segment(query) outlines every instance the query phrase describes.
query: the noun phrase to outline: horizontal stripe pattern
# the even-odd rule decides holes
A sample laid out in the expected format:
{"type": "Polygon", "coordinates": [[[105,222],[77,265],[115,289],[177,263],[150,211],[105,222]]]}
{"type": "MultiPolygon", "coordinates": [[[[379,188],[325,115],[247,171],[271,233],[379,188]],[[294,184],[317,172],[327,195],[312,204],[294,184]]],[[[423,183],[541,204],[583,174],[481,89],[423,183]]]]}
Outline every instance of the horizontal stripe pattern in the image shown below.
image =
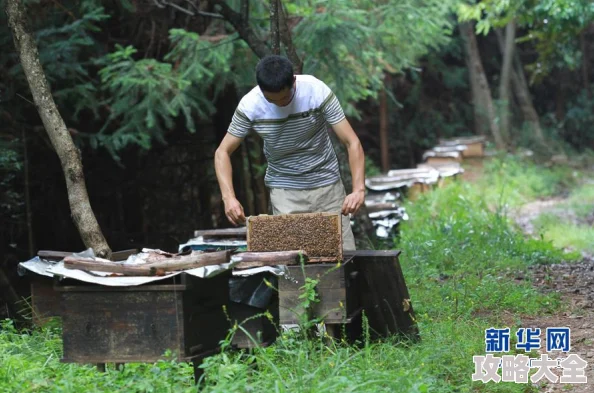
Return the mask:
{"type": "Polygon", "coordinates": [[[244,138],[251,129],[261,136],[264,142],[264,151],[268,164],[265,179],[266,185],[271,188],[301,189],[316,188],[335,183],[340,177],[338,161],[327,130],[327,124],[334,125],[345,118],[342,108],[337,98],[325,84],[313,77],[298,75],[296,94],[290,106],[281,108],[267,102],[258,88],[255,88],[242,99],[233,116],[228,132],[236,137],[244,138]]]}

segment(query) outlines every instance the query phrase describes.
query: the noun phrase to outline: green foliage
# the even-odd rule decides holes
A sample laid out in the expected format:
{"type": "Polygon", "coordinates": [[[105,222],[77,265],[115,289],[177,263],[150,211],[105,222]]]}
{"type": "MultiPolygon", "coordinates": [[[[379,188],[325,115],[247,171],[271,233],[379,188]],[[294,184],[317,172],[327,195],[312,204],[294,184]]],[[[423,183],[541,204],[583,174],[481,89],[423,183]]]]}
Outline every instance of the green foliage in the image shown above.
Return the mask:
{"type": "Polygon", "coordinates": [[[591,223],[594,222],[594,185],[587,183],[572,191],[567,201],[558,205],[554,210],[542,215],[538,217],[534,223],[535,229],[545,240],[550,241],[557,247],[562,248],[567,248],[582,252],[594,253],[594,230],[591,223]]]}
{"type": "Polygon", "coordinates": [[[369,98],[376,98],[378,92],[383,86],[384,72],[402,72],[417,64],[418,60],[431,49],[438,48],[447,43],[452,27],[451,16],[453,1],[426,1],[421,4],[413,0],[376,2],[362,1],[332,0],[318,3],[314,11],[302,5],[291,7],[297,17],[302,15],[303,19],[297,26],[294,32],[296,45],[304,60],[304,72],[314,74],[323,80],[333,89],[343,105],[347,114],[358,118],[359,114],[354,105],[359,101],[369,98]]]}
{"type": "MultiPolygon", "coordinates": [[[[483,183],[455,183],[423,195],[420,199],[406,206],[412,220],[402,223],[402,238],[396,246],[403,251],[400,259],[423,341],[413,343],[394,337],[371,343],[367,329],[357,346],[330,340],[324,335],[314,337],[293,331],[284,332],[274,345],[245,352],[232,351],[229,347],[231,336],[241,325],[234,327],[222,344],[223,351],[206,359],[201,366],[205,372],[199,388],[209,392],[330,392],[345,391],[368,392],[482,392],[521,393],[536,391],[536,387],[513,383],[485,384],[471,381],[473,355],[484,354],[484,330],[491,326],[523,327],[523,315],[539,315],[559,310],[559,295],[541,293],[530,283],[529,264],[552,263],[568,259],[567,255],[547,241],[525,238],[503,213],[504,208],[489,207],[483,183]]],[[[49,327],[29,332],[16,330],[9,320],[0,326],[0,390],[10,392],[194,392],[191,365],[166,359],[154,364],[126,364],[122,372],[109,367],[106,373],[99,373],[90,366],[60,363],[61,343],[59,328],[49,327]]],[[[529,185],[519,190],[525,200],[551,194],[559,181],[550,171],[516,159],[510,159],[517,165],[510,175],[499,159],[487,171],[486,180],[501,184],[505,180],[526,178],[529,185]]],[[[577,189],[570,199],[571,204],[594,202],[594,189],[591,185],[577,189]]],[[[302,288],[304,304],[314,299],[316,280],[306,281],[302,288]]]]}
{"type": "Polygon", "coordinates": [[[11,140],[0,139],[0,187],[3,191],[0,195],[0,217],[5,224],[17,222],[18,219],[23,217],[24,200],[22,190],[20,183],[20,174],[23,169],[23,163],[20,151],[22,148],[21,140],[15,138],[11,140]]]}
{"type": "Polygon", "coordinates": [[[369,156],[365,156],[365,177],[367,177],[376,176],[381,174],[381,170],[373,161],[369,156]]]}
{"type": "Polygon", "coordinates": [[[588,96],[588,91],[584,88],[567,104],[567,111],[563,120],[559,122],[552,116],[549,118],[554,126],[558,135],[575,149],[583,152],[586,148],[594,146],[594,99],[588,96]]]}
{"type": "Polygon", "coordinates": [[[538,197],[549,197],[560,194],[564,189],[575,185],[577,180],[575,171],[565,166],[557,166],[550,168],[545,168],[525,159],[512,155],[507,155],[502,158],[490,161],[485,164],[485,176],[479,182],[482,188],[481,193],[489,207],[517,207],[538,197]]]}
{"type": "Polygon", "coordinates": [[[113,154],[129,144],[136,144],[146,149],[150,148],[153,138],[164,142],[163,135],[175,126],[177,116],[183,115],[185,127],[191,132],[196,132],[195,117],[205,118],[213,114],[215,109],[212,102],[216,95],[226,87],[228,83],[241,84],[231,71],[238,52],[245,51],[245,45],[233,37],[223,42],[215,44],[201,38],[198,34],[180,29],[171,29],[169,38],[172,44],[171,50],[166,55],[163,62],[152,59],[135,59],[136,49],[130,46],[125,48],[118,45],[116,51],[108,55],[108,65],[100,70],[101,81],[108,93],[108,98],[105,103],[111,110],[109,119],[99,134],[91,136],[93,143],[107,147],[113,154]],[[105,132],[113,121],[117,123],[116,131],[110,134],[105,132]],[[215,87],[213,95],[208,92],[211,86],[215,87]]]}
{"type": "Polygon", "coordinates": [[[581,62],[581,53],[578,47],[579,42],[578,35],[594,21],[594,3],[588,0],[484,0],[479,2],[461,2],[458,8],[458,16],[461,21],[473,20],[477,21],[476,27],[477,33],[488,34],[491,29],[503,27],[512,20],[516,21],[518,25],[526,31],[525,35],[517,38],[517,42],[532,42],[538,54],[536,61],[526,67],[532,72],[533,80],[540,80],[556,68],[564,68],[575,69],[581,62]]]}
{"type": "MultiPolygon", "coordinates": [[[[101,46],[92,35],[100,30],[99,25],[109,17],[102,6],[93,2],[86,1],[79,4],[81,16],[74,19],[63,13],[52,13],[47,17],[33,24],[41,27],[35,34],[39,52],[39,57],[48,81],[53,88],[53,96],[60,108],[69,108],[65,111],[76,122],[81,111],[90,110],[98,117],[97,81],[91,76],[91,69],[97,65],[95,56],[102,52],[101,46]]],[[[10,55],[4,56],[0,59],[0,71],[3,67],[12,83],[7,86],[9,93],[8,99],[14,99],[13,95],[27,85],[22,68],[15,52],[11,37],[7,30],[0,32],[0,49],[10,55]]]]}

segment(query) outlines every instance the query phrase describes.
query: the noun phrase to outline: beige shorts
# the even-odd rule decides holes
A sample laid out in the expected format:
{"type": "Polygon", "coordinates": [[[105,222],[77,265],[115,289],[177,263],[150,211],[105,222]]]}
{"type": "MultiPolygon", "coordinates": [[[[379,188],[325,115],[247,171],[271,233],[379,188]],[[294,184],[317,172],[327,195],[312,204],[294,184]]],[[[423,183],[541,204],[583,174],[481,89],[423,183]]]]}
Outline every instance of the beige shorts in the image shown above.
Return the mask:
{"type": "MultiPolygon", "coordinates": [[[[338,181],[330,185],[317,188],[300,190],[275,188],[270,188],[270,196],[273,213],[274,215],[285,214],[308,213],[316,212],[333,213],[341,212],[343,203],[346,196],[345,190],[342,181],[338,181]]],[[[342,215],[343,250],[356,250],[354,237],[350,223],[350,215],[346,216],[342,215]]]]}

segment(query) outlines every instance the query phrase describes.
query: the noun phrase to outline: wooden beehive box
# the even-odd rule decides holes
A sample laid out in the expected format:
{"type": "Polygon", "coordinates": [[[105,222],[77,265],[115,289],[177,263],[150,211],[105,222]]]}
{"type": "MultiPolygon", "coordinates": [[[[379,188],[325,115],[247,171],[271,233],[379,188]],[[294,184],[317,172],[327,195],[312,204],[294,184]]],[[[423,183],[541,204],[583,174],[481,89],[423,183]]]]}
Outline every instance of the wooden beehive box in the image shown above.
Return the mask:
{"type": "Polygon", "coordinates": [[[404,335],[415,341],[421,338],[419,332],[412,303],[399,260],[400,251],[394,250],[357,250],[348,252],[347,257],[353,257],[354,269],[360,277],[359,287],[360,301],[367,317],[372,336],[387,337],[396,334],[404,335]]]}
{"type": "Polygon", "coordinates": [[[272,251],[304,250],[308,256],[308,262],[330,262],[342,260],[342,222],[340,213],[303,213],[299,214],[269,215],[250,216],[247,220],[247,250],[257,252],[272,251]]]}
{"type": "Polygon", "coordinates": [[[463,157],[484,157],[484,147],[486,139],[484,136],[469,136],[467,137],[463,137],[443,139],[439,140],[440,145],[448,146],[459,145],[463,145],[467,147],[462,152],[463,157]]]}
{"type": "Polygon", "coordinates": [[[326,324],[340,324],[349,323],[361,310],[361,305],[359,299],[359,284],[361,277],[357,273],[354,263],[349,259],[343,264],[321,264],[301,266],[288,266],[288,278],[279,278],[279,320],[281,324],[298,324],[305,310],[300,306],[303,300],[298,297],[304,292],[300,288],[304,285],[306,277],[319,280],[316,290],[319,297],[319,302],[314,304],[311,317],[322,318],[326,324]]]}
{"type": "Polygon", "coordinates": [[[180,361],[188,361],[215,350],[230,328],[223,306],[228,303],[229,293],[228,281],[230,273],[223,273],[211,278],[202,279],[182,273],[173,278],[143,285],[119,287],[96,285],[73,280],[64,280],[56,289],[61,295],[63,330],[63,362],[82,363],[105,363],[154,362],[163,358],[166,351],[171,350],[180,361]]]}
{"type": "Polygon", "coordinates": [[[53,283],[54,281],[53,277],[49,277],[38,275],[32,275],[30,281],[32,316],[33,323],[38,326],[44,326],[51,318],[60,318],[60,295],[54,289],[53,283]]]}
{"type": "Polygon", "coordinates": [[[426,156],[425,162],[430,165],[436,165],[452,163],[458,163],[462,162],[462,154],[459,152],[449,152],[445,153],[437,153],[431,154],[426,156]]]}

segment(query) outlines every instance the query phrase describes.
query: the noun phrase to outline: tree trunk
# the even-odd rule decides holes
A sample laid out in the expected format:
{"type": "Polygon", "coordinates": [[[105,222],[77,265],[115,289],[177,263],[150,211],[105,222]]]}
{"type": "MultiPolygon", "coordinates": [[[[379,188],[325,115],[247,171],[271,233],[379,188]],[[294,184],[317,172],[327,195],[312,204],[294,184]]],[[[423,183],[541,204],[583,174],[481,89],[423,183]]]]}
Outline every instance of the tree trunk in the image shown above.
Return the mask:
{"type": "Polygon", "coordinates": [[[498,148],[505,149],[506,147],[496,122],[495,110],[489,85],[485,73],[477,43],[474,28],[470,23],[466,22],[460,24],[460,29],[464,40],[471,83],[475,85],[473,89],[473,102],[476,124],[485,125],[489,130],[498,148]]]}
{"type": "MultiPolygon", "coordinates": [[[[534,134],[535,139],[546,146],[544,135],[540,123],[539,117],[534,107],[528,84],[524,72],[519,55],[516,50],[514,50],[513,65],[511,72],[512,89],[516,97],[522,114],[523,120],[529,124],[534,134]]],[[[503,55],[505,45],[503,37],[501,33],[497,31],[497,36],[500,49],[503,55]]]]}
{"type": "MultiPolygon", "coordinates": [[[[259,58],[263,57],[270,54],[270,50],[263,40],[261,40],[249,24],[247,18],[242,17],[242,14],[233,10],[226,2],[226,0],[212,0],[212,4],[217,5],[220,9],[220,14],[231,24],[241,37],[259,58]]],[[[246,4],[242,9],[242,11],[247,12],[248,5],[246,4]]]]}
{"type": "Polygon", "coordinates": [[[270,0],[270,23],[271,45],[271,50],[274,55],[280,55],[280,42],[279,21],[279,17],[278,0],[270,0]]]}
{"type": "Polygon", "coordinates": [[[53,99],[50,88],[39,60],[38,50],[26,18],[25,8],[20,0],[7,0],[5,9],[15,45],[37,109],[54,148],[60,159],[62,168],[65,176],[72,217],[86,247],[92,247],[96,255],[107,258],[111,257],[111,251],[103,235],[90,205],[85,183],[80,154],[73,142],[71,137],[53,99]]]}
{"type": "Polygon", "coordinates": [[[387,98],[386,89],[388,85],[389,76],[386,75],[384,84],[384,88],[380,90],[379,111],[379,127],[380,141],[381,163],[382,172],[387,173],[390,168],[389,146],[388,129],[388,117],[387,98]]]}
{"type": "Polygon", "coordinates": [[[582,68],[581,66],[583,84],[586,89],[588,98],[592,98],[592,93],[590,88],[589,75],[589,55],[587,47],[587,41],[585,35],[588,29],[586,27],[580,34],[580,44],[582,55],[582,68]]]}
{"type": "Polygon", "coordinates": [[[500,131],[505,142],[509,142],[511,133],[510,130],[510,82],[513,68],[513,59],[515,44],[515,40],[516,26],[515,21],[511,20],[506,26],[505,31],[505,39],[503,51],[502,69],[501,73],[499,91],[499,98],[501,102],[500,107],[500,131]]]}
{"type": "Polygon", "coordinates": [[[566,90],[568,83],[568,79],[567,71],[563,69],[559,69],[557,72],[557,85],[558,89],[556,95],[556,104],[555,115],[556,119],[560,122],[565,119],[566,111],[566,100],[567,102],[566,90]]]}
{"type": "Polygon", "coordinates": [[[299,57],[297,53],[296,49],[292,41],[292,36],[287,22],[288,14],[282,5],[282,2],[280,2],[281,8],[280,6],[279,13],[280,37],[282,41],[286,48],[287,54],[293,65],[295,74],[301,74],[302,72],[303,63],[299,57]]]}

